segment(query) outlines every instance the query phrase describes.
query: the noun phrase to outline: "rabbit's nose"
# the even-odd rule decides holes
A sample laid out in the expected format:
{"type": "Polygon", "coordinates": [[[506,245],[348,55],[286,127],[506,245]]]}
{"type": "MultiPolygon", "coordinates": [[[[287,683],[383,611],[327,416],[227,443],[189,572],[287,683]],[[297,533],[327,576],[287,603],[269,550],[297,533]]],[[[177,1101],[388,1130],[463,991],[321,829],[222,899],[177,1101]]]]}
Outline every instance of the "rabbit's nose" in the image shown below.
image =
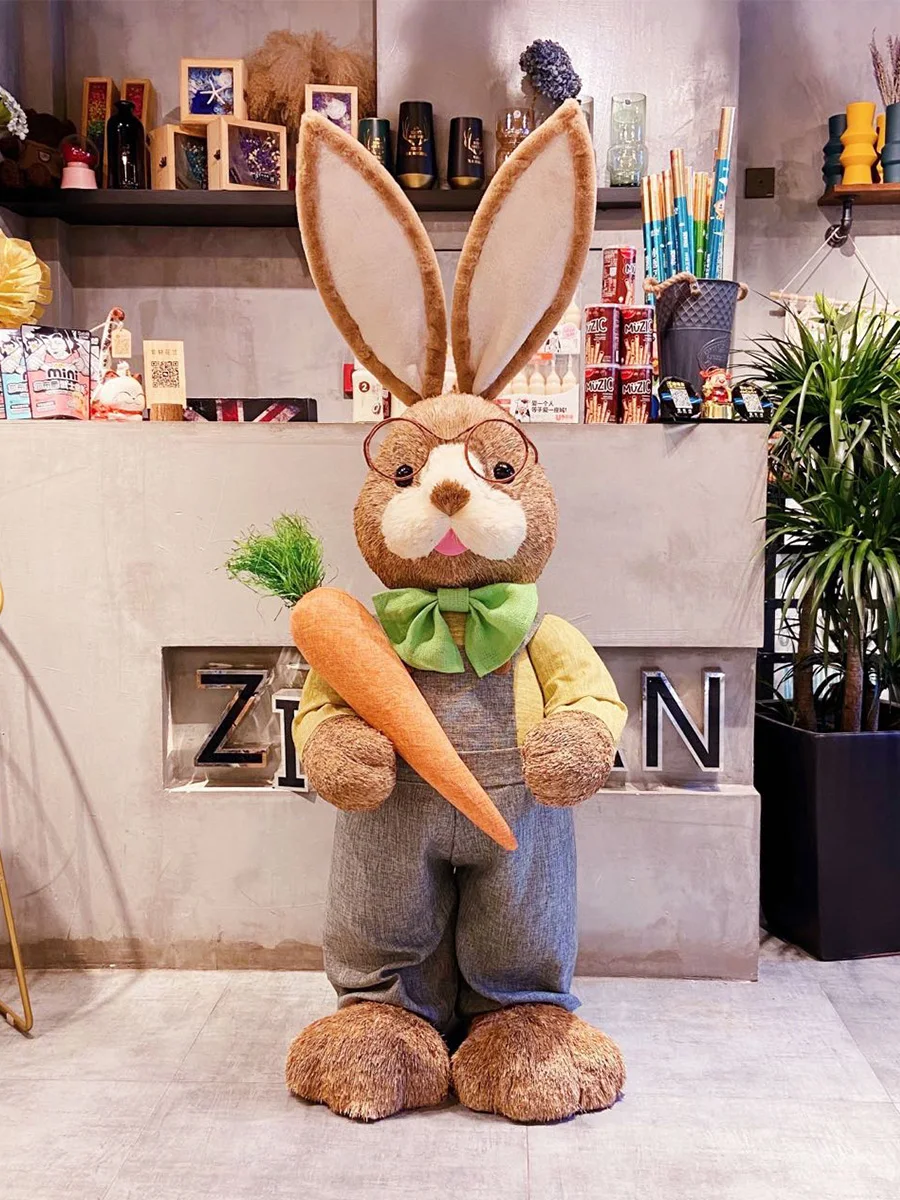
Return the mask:
{"type": "Polygon", "coordinates": [[[430,497],[432,503],[440,510],[449,516],[454,515],[466,505],[470,498],[470,492],[464,485],[452,480],[446,480],[439,483],[432,489],[430,497]]]}

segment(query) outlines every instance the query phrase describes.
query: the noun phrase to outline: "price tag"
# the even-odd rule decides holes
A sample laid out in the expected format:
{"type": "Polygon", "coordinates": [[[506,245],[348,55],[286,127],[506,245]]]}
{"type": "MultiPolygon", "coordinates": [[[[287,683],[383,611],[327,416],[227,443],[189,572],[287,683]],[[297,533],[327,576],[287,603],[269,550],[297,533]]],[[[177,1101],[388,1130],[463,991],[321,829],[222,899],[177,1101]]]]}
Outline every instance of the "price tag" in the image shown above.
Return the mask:
{"type": "Polygon", "coordinates": [[[112,329],[111,336],[110,353],[113,358],[130,358],[132,353],[132,340],[130,331],[123,326],[112,329]]]}

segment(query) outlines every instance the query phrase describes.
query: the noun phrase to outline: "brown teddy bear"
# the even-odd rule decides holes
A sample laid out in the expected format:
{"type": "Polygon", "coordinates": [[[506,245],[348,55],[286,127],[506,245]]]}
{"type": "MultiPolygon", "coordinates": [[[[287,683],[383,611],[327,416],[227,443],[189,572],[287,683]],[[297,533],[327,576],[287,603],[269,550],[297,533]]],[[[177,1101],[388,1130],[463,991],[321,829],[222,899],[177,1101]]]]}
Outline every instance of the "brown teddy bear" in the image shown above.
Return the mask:
{"type": "Polygon", "coordinates": [[[460,392],[441,395],[447,339],[444,297],[436,257],[420,220],[397,185],[365,149],[316,114],[304,117],[299,145],[298,204],[303,243],[313,278],[333,318],[358,359],[409,408],[372,430],[364,448],[370,470],[354,509],[359,550],[388,590],[373,598],[381,625],[458,752],[513,830],[519,849],[505,852],[452,808],[399,757],[386,737],[363,721],[315,671],[308,674],[294,733],[312,787],[338,809],[324,943],[326,971],[339,996],[339,1011],[305,1028],[290,1047],[286,1080],[294,1094],[351,1117],[371,1120],[443,1101],[452,1086],[463,1105],[524,1121],[554,1121],[614,1104],[624,1082],[623,1058],[613,1041],[577,1018],[571,986],[576,954],[575,846],[572,809],[605,784],[627,712],[605,667],[584,636],[560,618],[540,613],[536,585],[554,547],[558,514],[553,489],[524,430],[492,400],[543,342],[571,300],[589,249],[595,210],[594,155],[578,104],[569,101],[522,144],[497,173],[477,211],[460,258],[453,299],[452,345],[460,392]],[[463,1038],[451,1061],[445,1037],[455,1027],[463,1038]]]}

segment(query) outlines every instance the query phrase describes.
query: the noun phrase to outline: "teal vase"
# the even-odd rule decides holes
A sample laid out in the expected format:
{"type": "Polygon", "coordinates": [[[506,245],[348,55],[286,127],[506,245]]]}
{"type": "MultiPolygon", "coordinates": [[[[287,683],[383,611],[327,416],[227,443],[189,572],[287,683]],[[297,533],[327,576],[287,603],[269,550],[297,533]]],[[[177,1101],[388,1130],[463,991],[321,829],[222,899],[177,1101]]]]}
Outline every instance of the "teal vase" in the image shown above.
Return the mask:
{"type": "Polygon", "coordinates": [[[900,103],[894,103],[886,106],[885,113],[885,142],[881,156],[884,183],[900,183],[900,103]]]}
{"type": "Polygon", "coordinates": [[[840,113],[829,117],[828,122],[829,139],[823,148],[824,159],[822,173],[826,189],[830,189],[840,184],[843,177],[843,168],[840,160],[843,147],[841,137],[847,126],[846,113],[840,113]]]}

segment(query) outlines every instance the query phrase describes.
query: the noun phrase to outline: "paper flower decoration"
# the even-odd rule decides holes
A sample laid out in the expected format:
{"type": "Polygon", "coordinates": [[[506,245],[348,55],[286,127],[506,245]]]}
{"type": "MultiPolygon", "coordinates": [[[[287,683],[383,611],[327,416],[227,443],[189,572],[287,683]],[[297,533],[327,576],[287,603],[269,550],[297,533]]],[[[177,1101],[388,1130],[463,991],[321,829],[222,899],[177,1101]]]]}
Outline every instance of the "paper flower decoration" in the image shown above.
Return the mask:
{"type": "Polygon", "coordinates": [[[8,237],[0,232],[0,328],[16,328],[39,319],[52,298],[49,267],[38,258],[31,244],[23,240],[8,237]]]}

